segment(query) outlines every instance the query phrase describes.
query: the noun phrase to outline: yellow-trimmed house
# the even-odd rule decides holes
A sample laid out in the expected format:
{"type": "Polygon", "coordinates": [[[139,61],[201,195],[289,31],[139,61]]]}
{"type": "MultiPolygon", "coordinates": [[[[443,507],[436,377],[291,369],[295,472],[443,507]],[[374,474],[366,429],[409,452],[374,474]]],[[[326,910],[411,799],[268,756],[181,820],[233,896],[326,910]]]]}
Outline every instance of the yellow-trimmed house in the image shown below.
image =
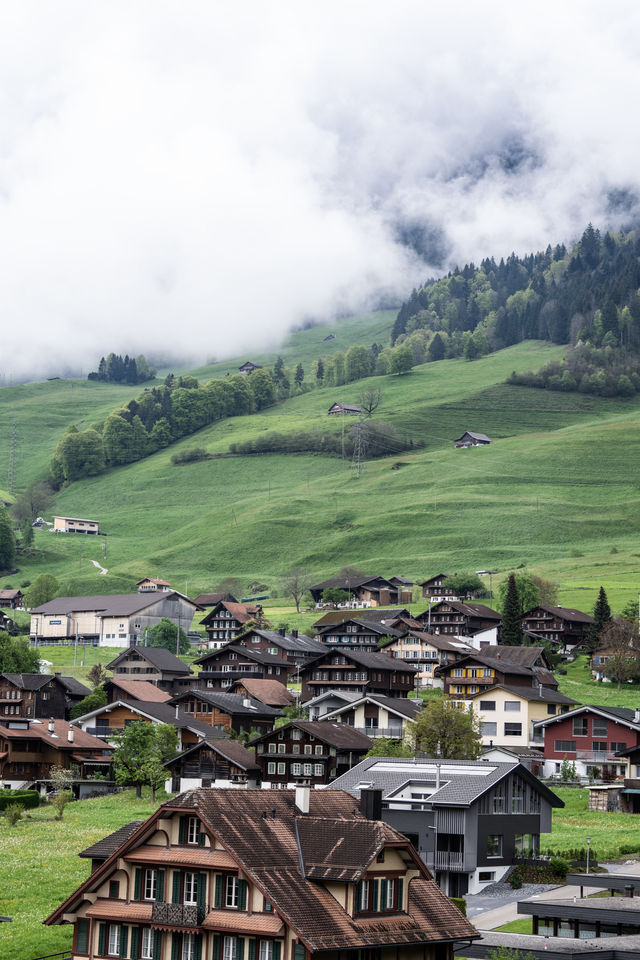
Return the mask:
{"type": "Polygon", "coordinates": [[[577,702],[554,689],[539,685],[531,688],[519,687],[497,684],[474,695],[470,699],[460,701],[461,708],[473,710],[480,717],[482,742],[484,746],[502,745],[514,747],[540,746],[543,742],[543,733],[534,729],[534,723],[568,711],[577,702]]]}

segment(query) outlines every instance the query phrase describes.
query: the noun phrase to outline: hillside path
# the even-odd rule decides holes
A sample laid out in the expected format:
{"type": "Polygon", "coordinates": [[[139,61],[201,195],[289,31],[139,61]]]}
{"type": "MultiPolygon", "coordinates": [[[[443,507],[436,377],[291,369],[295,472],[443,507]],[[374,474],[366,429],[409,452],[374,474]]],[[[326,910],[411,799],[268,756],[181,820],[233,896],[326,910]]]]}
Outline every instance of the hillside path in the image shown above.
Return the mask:
{"type": "Polygon", "coordinates": [[[96,560],[92,560],[91,562],[99,571],[101,575],[105,575],[109,572],[106,568],[102,567],[100,563],[96,560]]]}

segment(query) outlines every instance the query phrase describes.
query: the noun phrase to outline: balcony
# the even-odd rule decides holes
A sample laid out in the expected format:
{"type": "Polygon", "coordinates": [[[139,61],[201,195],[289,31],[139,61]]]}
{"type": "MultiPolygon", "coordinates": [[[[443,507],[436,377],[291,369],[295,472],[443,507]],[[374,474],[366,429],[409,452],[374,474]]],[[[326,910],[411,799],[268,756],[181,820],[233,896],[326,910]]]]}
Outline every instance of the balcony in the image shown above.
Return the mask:
{"type": "Polygon", "coordinates": [[[87,727],[85,732],[98,738],[107,739],[114,735],[121,734],[124,730],[121,728],[114,728],[103,726],[99,726],[97,727],[87,727]]]}
{"type": "Polygon", "coordinates": [[[576,757],[578,760],[600,762],[607,762],[624,763],[626,758],[617,757],[616,754],[609,750],[605,751],[583,750],[576,750],[576,757]]]}
{"type": "Polygon", "coordinates": [[[381,727],[377,726],[371,727],[363,727],[357,726],[353,728],[359,732],[373,738],[378,737],[384,737],[398,739],[403,739],[403,731],[401,726],[387,727],[381,727]]]}
{"type": "Polygon", "coordinates": [[[195,905],[189,905],[160,901],[152,903],[152,913],[151,922],[168,926],[197,927],[202,921],[205,916],[199,916],[199,908],[195,905]]]}

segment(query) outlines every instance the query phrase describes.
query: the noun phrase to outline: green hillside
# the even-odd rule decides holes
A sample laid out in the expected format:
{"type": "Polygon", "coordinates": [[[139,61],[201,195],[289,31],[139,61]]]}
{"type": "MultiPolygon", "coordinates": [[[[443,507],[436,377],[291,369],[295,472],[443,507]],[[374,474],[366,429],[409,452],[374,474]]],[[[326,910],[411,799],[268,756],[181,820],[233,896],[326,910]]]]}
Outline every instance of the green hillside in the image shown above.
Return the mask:
{"type": "MultiPolygon", "coordinates": [[[[107,536],[107,559],[103,559],[102,540],[36,531],[36,555],[3,584],[31,579],[46,568],[79,592],[119,592],[145,574],[161,575],[192,594],[210,588],[227,575],[266,583],[274,594],[282,576],[293,564],[305,564],[319,579],[346,565],[421,579],[437,571],[488,568],[505,572],[521,564],[561,582],[561,602],[589,609],[602,582],[616,608],[637,593],[638,485],[637,481],[639,401],[545,391],[505,385],[505,377],[561,358],[565,349],[530,340],[473,362],[458,359],[422,364],[403,377],[388,376],[310,392],[253,415],[220,421],[148,458],[75,483],[57,495],[55,513],[98,518],[107,536]],[[420,449],[368,462],[360,480],[342,459],[318,454],[294,455],[226,456],[230,445],[271,432],[342,431],[341,419],[326,416],[334,400],[356,402],[363,386],[380,386],[384,397],[375,418],[390,421],[420,449]],[[494,442],[488,447],[455,451],[452,440],[468,429],[487,433],[494,442]],[[198,445],[217,457],[180,466],[171,465],[171,454],[198,445]],[[109,574],[100,576],[92,561],[103,563],[109,574]]],[[[20,481],[36,476],[70,419],[90,425],[139,389],[59,382],[13,389],[12,410],[22,436],[20,481]]],[[[370,343],[388,338],[391,313],[336,324],[341,349],[354,342],[370,343]]],[[[294,333],[282,353],[287,362],[327,353],[324,327],[294,333]]],[[[222,366],[193,371],[202,379],[223,373],[222,366]]]]}

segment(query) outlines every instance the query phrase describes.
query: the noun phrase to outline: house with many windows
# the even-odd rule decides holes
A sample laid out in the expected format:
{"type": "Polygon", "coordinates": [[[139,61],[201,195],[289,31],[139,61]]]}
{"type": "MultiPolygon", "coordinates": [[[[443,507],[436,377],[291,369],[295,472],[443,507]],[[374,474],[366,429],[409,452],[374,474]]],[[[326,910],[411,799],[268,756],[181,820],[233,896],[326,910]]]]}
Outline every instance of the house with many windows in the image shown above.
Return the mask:
{"type": "Polygon", "coordinates": [[[397,659],[401,659],[417,667],[420,687],[429,688],[442,688],[444,684],[442,676],[436,676],[435,667],[452,663],[474,652],[469,644],[455,637],[425,633],[418,629],[405,632],[400,636],[391,638],[380,646],[380,651],[397,659]]]}
{"type": "Polygon", "coordinates": [[[427,632],[472,639],[480,634],[486,634],[485,638],[480,642],[490,644],[497,642],[501,620],[501,614],[483,604],[450,600],[442,600],[415,617],[423,624],[427,632]]]}
{"type": "Polygon", "coordinates": [[[407,838],[385,823],[363,819],[349,793],[332,790],[313,791],[301,786],[296,790],[190,790],[160,806],[151,817],[133,831],[45,921],[46,925],[73,923],[72,960],[114,957],[165,960],[335,960],[348,956],[394,960],[401,954],[404,960],[453,960],[454,945],[479,936],[471,924],[438,888],[407,838]]]}
{"type": "Polygon", "coordinates": [[[327,785],[362,759],[371,747],[372,741],[368,736],[348,725],[327,720],[319,721],[295,720],[251,741],[250,747],[254,749],[261,776],[263,787],[293,787],[303,779],[314,787],[327,785]]]}
{"type": "Polygon", "coordinates": [[[41,718],[47,720],[51,718],[69,719],[71,709],[85,697],[91,693],[90,689],[73,677],[64,677],[60,673],[50,674],[21,674],[5,673],[0,675],[0,722],[7,717],[41,718]]]}
{"type": "Polygon", "coordinates": [[[238,639],[237,644],[255,650],[262,651],[289,661],[295,666],[302,665],[325,653],[325,647],[317,640],[293,630],[288,632],[283,628],[276,630],[270,630],[254,628],[248,631],[238,639]]]}
{"type": "Polygon", "coordinates": [[[552,687],[518,687],[501,684],[496,684],[473,695],[469,699],[458,701],[463,708],[473,711],[480,720],[483,746],[503,745],[513,747],[543,747],[543,734],[538,722],[567,712],[578,703],[552,687]]]}
{"type": "Polygon", "coordinates": [[[275,719],[282,716],[282,710],[265,705],[260,701],[244,695],[212,690],[193,690],[183,693],[172,699],[171,704],[176,706],[188,716],[193,717],[219,731],[233,732],[237,734],[248,733],[252,731],[265,732],[273,729],[275,719]]]}
{"type": "Polygon", "coordinates": [[[138,646],[128,648],[107,664],[107,669],[113,671],[113,682],[143,680],[154,685],[168,693],[174,695],[191,685],[192,680],[195,680],[189,667],[174,654],[162,647],[138,646]]]}
{"type": "Polygon", "coordinates": [[[435,675],[443,677],[445,693],[458,698],[466,698],[476,695],[482,690],[500,684],[513,687],[534,688],[541,686],[557,689],[559,683],[551,671],[551,665],[544,647],[510,646],[497,645],[472,654],[453,663],[448,663],[436,668],[435,675]]]}
{"type": "Polygon", "coordinates": [[[228,644],[217,650],[212,650],[194,661],[194,665],[201,667],[193,686],[202,689],[214,689],[227,690],[236,680],[257,679],[275,679],[286,685],[290,676],[295,674],[297,670],[296,666],[283,657],[263,650],[253,649],[253,645],[246,646],[235,644],[228,644]]]}
{"type": "Polygon", "coordinates": [[[581,644],[587,639],[590,627],[594,622],[593,617],[579,610],[560,606],[550,606],[540,605],[524,613],[522,617],[522,627],[524,631],[533,633],[555,646],[560,646],[563,650],[572,649],[581,644]]]}
{"type": "Polygon", "coordinates": [[[235,602],[227,600],[219,600],[200,623],[205,627],[207,635],[207,645],[209,649],[218,649],[228,642],[236,639],[251,623],[256,622],[260,623],[263,619],[263,612],[261,604],[235,602]]]}
{"type": "Polygon", "coordinates": [[[215,787],[219,788],[236,787],[256,788],[260,786],[260,770],[253,751],[249,750],[240,743],[230,739],[219,739],[215,740],[203,740],[187,749],[165,763],[168,778],[164,785],[167,793],[183,792],[190,789],[215,787]]]}
{"type": "Polygon", "coordinates": [[[356,730],[372,738],[381,737],[403,740],[407,734],[410,725],[418,716],[424,705],[422,698],[405,698],[389,697],[373,694],[369,694],[352,702],[344,704],[325,714],[324,719],[348,724],[356,730]]]}
{"type": "Polygon", "coordinates": [[[362,696],[366,693],[378,693],[393,697],[406,697],[415,685],[416,668],[408,664],[379,653],[361,652],[342,649],[338,650],[328,650],[326,654],[300,671],[300,679],[302,683],[302,699],[304,703],[321,694],[335,690],[345,690],[355,692],[362,696]]]}
{"type": "MultiPolygon", "coordinates": [[[[92,786],[91,782],[97,773],[102,779],[110,773],[112,749],[108,744],[92,735],[77,729],[64,719],[52,719],[47,722],[24,718],[13,718],[0,721],[0,780],[6,788],[19,789],[40,784],[49,779],[53,768],[58,767],[73,771],[79,781],[89,781],[89,791],[92,786]]],[[[76,784],[74,788],[76,793],[81,792],[80,786],[76,784]]]]}
{"type": "Polygon", "coordinates": [[[640,747],[640,711],[622,707],[584,705],[563,714],[543,720],[536,727],[544,736],[544,766],[545,776],[559,775],[563,759],[576,764],[576,771],[579,776],[587,777],[592,773],[599,778],[608,779],[629,776],[629,748],[640,747]]]}

